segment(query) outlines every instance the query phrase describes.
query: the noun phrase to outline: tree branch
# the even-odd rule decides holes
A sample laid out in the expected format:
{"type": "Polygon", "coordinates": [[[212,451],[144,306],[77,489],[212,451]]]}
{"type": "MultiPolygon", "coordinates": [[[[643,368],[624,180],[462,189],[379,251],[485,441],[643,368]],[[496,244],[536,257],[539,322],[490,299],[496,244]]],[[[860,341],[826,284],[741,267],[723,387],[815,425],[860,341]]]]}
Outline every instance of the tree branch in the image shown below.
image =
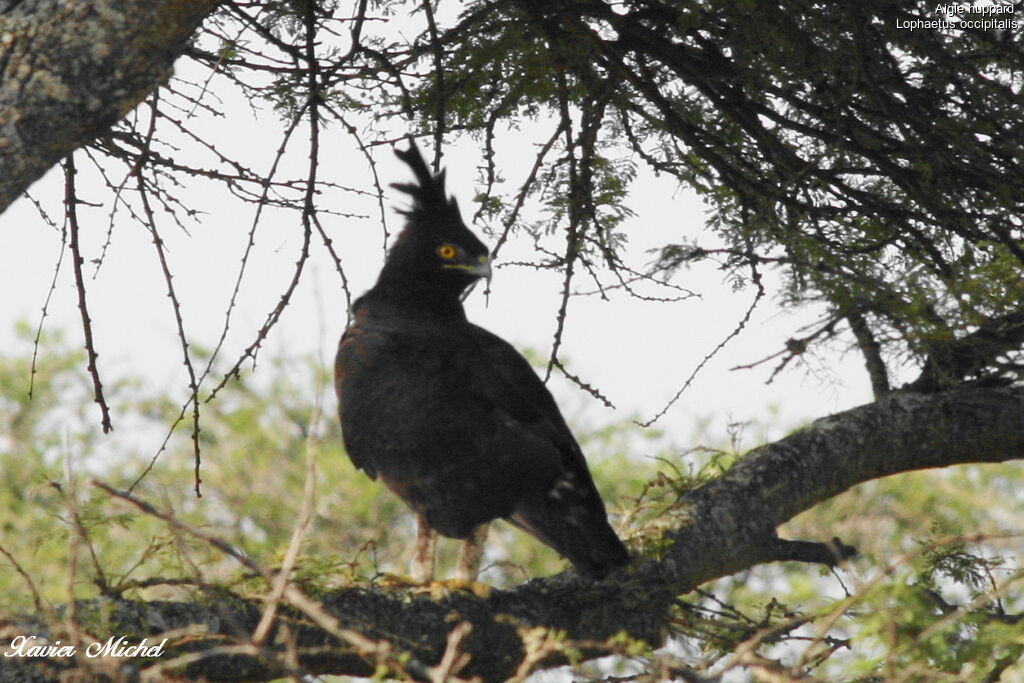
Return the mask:
{"type": "Polygon", "coordinates": [[[875,400],[879,399],[890,391],[887,369],[881,355],[881,346],[875,337],[862,313],[858,311],[846,313],[846,317],[852,331],[865,360],[865,366],[869,375],[875,400]]]}
{"type": "Polygon", "coordinates": [[[0,213],[49,168],[77,148],[97,138],[169,77],[172,65],[199,24],[218,4],[218,0],[24,0],[0,14],[0,213]]]}
{"type": "Polygon", "coordinates": [[[976,331],[951,341],[933,343],[920,376],[904,388],[915,391],[928,392],[937,391],[954,385],[967,377],[988,372],[999,373],[992,369],[1000,356],[1019,351],[1024,341],[1024,308],[1002,315],[993,317],[982,323],[976,331]]]}
{"type": "MultiPolygon", "coordinates": [[[[587,659],[617,651],[612,637],[621,632],[654,646],[660,645],[674,598],[706,582],[769,561],[806,561],[833,565],[855,551],[835,539],[827,543],[779,540],[776,527],[799,513],[864,481],[907,471],[965,463],[998,462],[1024,458],[1024,388],[965,388],[935,395],[893,391],[876,402],[819,420],[797,433],[751,452],[719,478],[682,495],[665,515],[672,523],[655,547],[656,557],[643,557],[604,583],[586,582],[570,571],[483,596],[457,591],[436,600],[415,589],[395,589],[367,583],[321,594],[321,606],[344,629],[360,632],[373,641],[390,643],[394,654],[405,651],[406,674],[421,679],[446,656],[450,632],[464,621],[473,627],[458,644],[470,660],[458,675],[498,681],[512,675],[527,655],[530,629],[558,630],[575,643],[586,643],[580,655],[587,659]]],[[[78,613],[106,613],[103,634],[151,639],[174,629],[181,629],[162,659],[190,654],[180,670],[186,677],[219,680],[260,680],[289,673],[282,629],[287,628],[303,672],[368,675],[373,668],[351,643],[343,643],[316,626],[299,608],[282,609],[277,624],[262,648],[254,648],[250,639],[261,614],[261,601],[213,593],[195,604],[104,599],[83,603],[78,613]]],[[[31,666],[39,681],[57,678],[53,662],[7,659],[23,669],[31,666]]],[[[556,648],[538,661],[538,669],[566,663],[567,655],[556,648]]],[[[95,623],[89,631],[99,637],[95,623]]]]}

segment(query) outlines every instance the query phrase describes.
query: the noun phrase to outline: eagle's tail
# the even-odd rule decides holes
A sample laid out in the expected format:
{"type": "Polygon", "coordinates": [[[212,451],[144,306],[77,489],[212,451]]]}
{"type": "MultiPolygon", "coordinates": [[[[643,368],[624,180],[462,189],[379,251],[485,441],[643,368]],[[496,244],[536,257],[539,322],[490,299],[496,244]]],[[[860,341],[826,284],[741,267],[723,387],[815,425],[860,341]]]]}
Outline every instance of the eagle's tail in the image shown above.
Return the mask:
{"type": "Polygon", "coordinates": [[[507,519],[554,549],[571,562],[579,573],[594,579],[603,578],[613,570],[628,563],[629,559],[627,549],[609,525],[601,499],[569,503],[546,498],[540,501],[532,500],[530,505],[522,505],[507,519]]]}

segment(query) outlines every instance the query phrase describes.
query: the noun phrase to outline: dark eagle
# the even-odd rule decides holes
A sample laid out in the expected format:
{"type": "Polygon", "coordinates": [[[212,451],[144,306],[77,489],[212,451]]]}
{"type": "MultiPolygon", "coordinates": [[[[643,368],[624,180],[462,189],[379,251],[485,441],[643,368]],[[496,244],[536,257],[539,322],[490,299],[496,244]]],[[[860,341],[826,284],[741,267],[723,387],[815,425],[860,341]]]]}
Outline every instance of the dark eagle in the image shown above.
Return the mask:
{"type": "MultiPolygon", "coordinates": [[[[373,478],[379,477],[417,513],[419,528],[417,580],[428,579],[433,565],[432,529],[448,537],[481,541],[488,522],[502,517],[556,550],[586,576],[599,578],[628,561],[627,550],[611,528],[582,453],[548,390],[527,362],[508,342],[467,321],[460,297],[477,279],[490,277],[489,249],[463,224],[455,199],[445,195],[444,174],[432,175],[415,144],[395,154],[413,170],[417,183],[392,186],[413,197],[405,228],[390,249],[375,286],[355,302],[353,320],[342,336],[336,358],[335,377],[344,444],[353,463],[373,478]]],[[[474,578],[480,553],[464,553],[459,569],[464,578],[474,578]]]]}

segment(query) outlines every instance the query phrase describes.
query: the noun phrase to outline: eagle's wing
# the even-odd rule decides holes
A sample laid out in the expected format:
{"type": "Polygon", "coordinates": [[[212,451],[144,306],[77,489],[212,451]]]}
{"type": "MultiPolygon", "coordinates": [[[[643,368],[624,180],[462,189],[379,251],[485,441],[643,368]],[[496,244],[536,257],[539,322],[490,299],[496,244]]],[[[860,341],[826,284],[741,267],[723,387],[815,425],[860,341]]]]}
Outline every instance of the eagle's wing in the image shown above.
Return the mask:
{"type": "Polygon", "coordinates": [[[507,418],[503,424],[504,438],[495,439],[492,449],[499,452],[486,455],[488,459],[511,457],[519,458],[523,466],[553,471],[554,476],[519,500],[508,519],[567,557],[580,571],[593,576],[601,576],[628,561],[626,549],[608,524],[606,512],[588,469],[584,455],[564,420],[553,397],[524,357],[502,338],[471,324],[472,333],[488,362],[490,377],[473,384],[472,390],[479,393],[507,418]]]}

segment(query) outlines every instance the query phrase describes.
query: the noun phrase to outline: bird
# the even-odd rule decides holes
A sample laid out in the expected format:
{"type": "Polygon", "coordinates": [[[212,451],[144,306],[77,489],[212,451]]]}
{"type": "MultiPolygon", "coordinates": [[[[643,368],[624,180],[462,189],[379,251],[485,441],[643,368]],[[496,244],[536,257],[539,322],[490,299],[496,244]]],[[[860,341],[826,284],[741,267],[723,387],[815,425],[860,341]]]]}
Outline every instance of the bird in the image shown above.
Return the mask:
{"type": "Polygon", "coordinates": [[[475,581],[489,522],[503,518],[566,557],[579,574],[597,581],[630,561],[627,549],[612,528],[583,454],[551,394],[529,363],[511,344],[467,319],[462,298],[472,285],[491,276],[490,249],[464,224],[456,200],[445,190],[445,170],[433,174],[412,137],[408,149],[394,151],[413,173],[416,182],[391,185],[411,198],[411,207],[400,210],[406,223],[387,253],[376,283],[353,304],[351,320],[340,340],[335,362],[335,383],[344,447],[353,464],[372,478],[379,478],[412,509],[417,519],[417,539],[411,578],[422,583],[432,578],[435,534],[466,541],[456,571],[457,578],[475,581]]]}

